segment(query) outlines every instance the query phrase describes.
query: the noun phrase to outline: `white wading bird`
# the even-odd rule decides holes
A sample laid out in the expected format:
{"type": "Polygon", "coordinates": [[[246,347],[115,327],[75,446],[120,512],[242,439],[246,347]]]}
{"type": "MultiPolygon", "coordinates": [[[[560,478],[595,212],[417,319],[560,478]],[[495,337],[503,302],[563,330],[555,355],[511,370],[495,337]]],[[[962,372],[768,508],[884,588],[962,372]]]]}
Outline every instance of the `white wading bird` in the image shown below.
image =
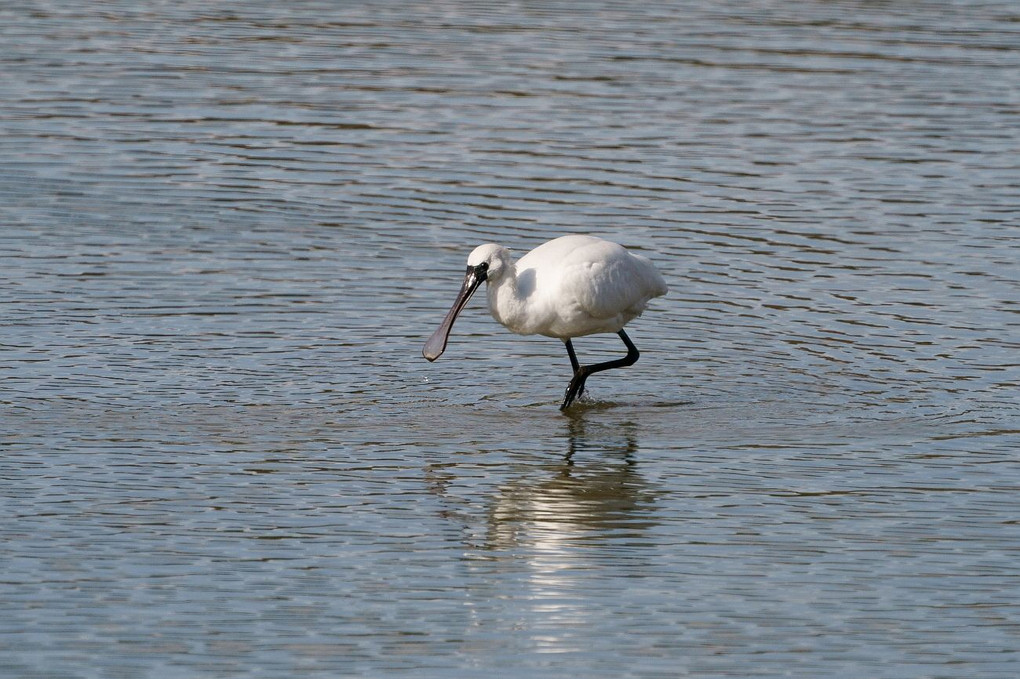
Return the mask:
{"type": "Polygon", "coordinates": [[[649,300],[665,294],[668,289],[663,279],[648,259],[630,252],[618,244],[591,236],[569,235],[547,242],[531,251],[515,263],[506,247],[494,244],[479,245],[468,257],[465,279],[453,306],[424,346],[422,354],[431,363],[444,352],[453,323],[479,285],[486,280],[489,309],[493,317],[510,331],[523,335],[538,334],[561,339],[565,344],[574,372],[561,407],[565,410],[583,391],[586,379],[596,372],[632,365],[639,359],[639,352],[622,328],[644,311],[649,300]],[[571,340],[576,337],[607,332],[617,332],[629,351],[624,358],[587,366],[579,365],[571,340]]]}

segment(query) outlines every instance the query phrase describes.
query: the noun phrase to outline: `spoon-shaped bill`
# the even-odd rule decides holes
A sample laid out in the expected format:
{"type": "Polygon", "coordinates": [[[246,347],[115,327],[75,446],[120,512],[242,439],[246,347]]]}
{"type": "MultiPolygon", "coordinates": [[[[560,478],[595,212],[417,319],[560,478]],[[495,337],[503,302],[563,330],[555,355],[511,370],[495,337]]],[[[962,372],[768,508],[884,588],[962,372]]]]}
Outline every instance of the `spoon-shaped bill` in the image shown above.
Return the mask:
{"type": "Polygon", "coordinates": [[[449,335],[452,329],[453,323],[472,295],[485,278],[476,274],[475,268],[469,266],[460,290],[454,303],[435,332],[431,336],[424,345],[422,353],[424,357],[431,362],[437,359],[445,350],[449,335]]]}

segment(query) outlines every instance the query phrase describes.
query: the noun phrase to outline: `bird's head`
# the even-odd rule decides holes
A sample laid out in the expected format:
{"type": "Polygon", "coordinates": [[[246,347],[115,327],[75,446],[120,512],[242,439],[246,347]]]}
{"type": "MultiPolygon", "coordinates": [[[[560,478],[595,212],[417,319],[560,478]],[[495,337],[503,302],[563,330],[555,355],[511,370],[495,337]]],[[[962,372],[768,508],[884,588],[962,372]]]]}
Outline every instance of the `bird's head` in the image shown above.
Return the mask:
{"type": "Polygon", "coordinates": [[[508,248],[495,244],[486,244],[476,247],[469,256],[467,262],[468,269],[480,278],[479,282],[486,280],[492,282],[498,281],[509,271],[512,260],[508,248]]]}
{"type": "Polygon", "coordinates": [[[504,247],[494,244],[486,244],[478,247],[469,255],[464,280],[454,303],[439,327],[428,340],[423,349],[423,356],[430,361],[434,361],[444,352],[451,329],[456,318],[477,288],[485,281],[499,282],[512,269],[512,261],[509,251],[504,247]]]}

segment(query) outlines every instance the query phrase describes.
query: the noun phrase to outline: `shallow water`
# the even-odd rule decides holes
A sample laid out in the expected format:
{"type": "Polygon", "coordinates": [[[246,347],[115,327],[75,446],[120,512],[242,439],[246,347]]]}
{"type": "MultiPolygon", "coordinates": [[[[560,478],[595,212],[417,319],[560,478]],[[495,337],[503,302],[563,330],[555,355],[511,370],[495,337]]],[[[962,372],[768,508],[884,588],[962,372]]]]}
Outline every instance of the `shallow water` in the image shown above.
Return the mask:
{"type": "MultiPolygon", "coordinates": [[[[0,9],[4,78],[0,80],[0,257],[4,266],[2,348],[0,667],[10,677],[379,676],[587,676],[1014,677],[1020,668],[1017,501],[1020,436],[1020,239],[1020,14],[1012,3],[761,2],[746,3],[295,3],[107,3],[88,11],[53,2],[0,9]],[[643,354],[636,366],[592,377],[589,400],[565,415],[557,410],[570,368],[559,341],[510,335],[489,318],[479,297],[458,321],[446,355],[429,365],[419,351],[453,299],[470,248],[494,240],[520,252],[569,231],[603,234],[653,258],[672,289],[627,329],[643,354]]],[[[577,340],[582,362],[619,354],[612,336],[577,340]]]]}

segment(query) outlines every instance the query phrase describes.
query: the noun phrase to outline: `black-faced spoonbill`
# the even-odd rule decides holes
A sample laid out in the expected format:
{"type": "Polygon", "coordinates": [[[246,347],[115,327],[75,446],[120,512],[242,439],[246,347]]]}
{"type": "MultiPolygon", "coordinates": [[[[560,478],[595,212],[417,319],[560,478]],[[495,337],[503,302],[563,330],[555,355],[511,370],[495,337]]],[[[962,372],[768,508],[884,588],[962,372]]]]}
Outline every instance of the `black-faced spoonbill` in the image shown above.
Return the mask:
{"type": "Polygon", "coordinates": [[[596,372],[632,365],[639,359],[639,352],[622,328],[641,314],[650,299],[666,294],[668,287],[648,258],[632,253],[615,243],[591,236],[568,235],[543,243],[515,263],[506,247],[494,244],[479,245],[468,257],[466,275],[456,300],[438,328],[423,346],[423,357],[432,362],[444,352],[453,323],[476,289],[486,280],[489,309],[493,317],[512,332],[523,335],[538,334],[561,339],[565,344],[574,372],[560,409],[566,409],[583,391],[586,379],[596,372]],[[628,354],[620,359],[584,366],[579,364],[571,340],[576,337],[607,332],[616,332],[627,347],[628,354]]]}

